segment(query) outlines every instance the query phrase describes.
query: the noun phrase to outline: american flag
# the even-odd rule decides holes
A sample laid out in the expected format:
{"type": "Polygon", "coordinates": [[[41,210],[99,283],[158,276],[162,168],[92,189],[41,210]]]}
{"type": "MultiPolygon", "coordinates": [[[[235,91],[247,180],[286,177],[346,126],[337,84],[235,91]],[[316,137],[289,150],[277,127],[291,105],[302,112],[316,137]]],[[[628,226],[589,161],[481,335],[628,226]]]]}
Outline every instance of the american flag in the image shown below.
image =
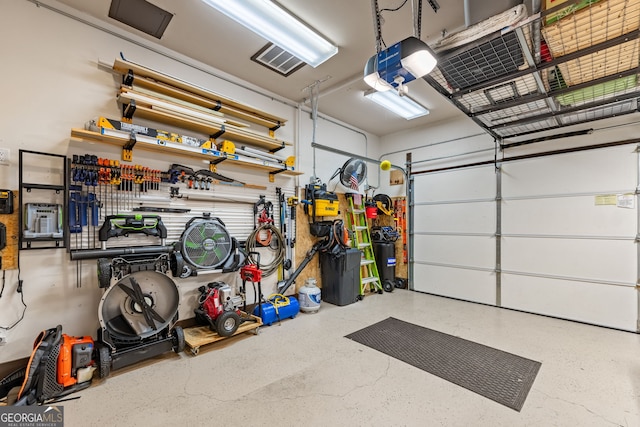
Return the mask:
{"type": "Polygon", "coordinates": [[[361,196],[358,191],[359,189],[358,181],[357,177],[357,173],[355,171],[351,174],[350,179],[350,188],[355,191],[353,198],[354,204],[360,206],[362,202],[361,200],[361,196]]]}

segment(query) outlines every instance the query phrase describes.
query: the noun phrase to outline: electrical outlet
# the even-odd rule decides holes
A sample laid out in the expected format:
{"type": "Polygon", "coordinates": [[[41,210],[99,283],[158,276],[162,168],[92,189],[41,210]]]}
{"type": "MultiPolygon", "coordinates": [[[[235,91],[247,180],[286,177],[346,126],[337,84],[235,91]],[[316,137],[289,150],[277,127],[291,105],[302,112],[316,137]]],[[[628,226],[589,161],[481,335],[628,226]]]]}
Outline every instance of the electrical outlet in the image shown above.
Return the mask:
{"type": "Polygon", "coordinates": [[[7,148],[0,148],[0,165],[7,165],[7,167],[10,163],[10,150],[7,148]]]}
{"type": "Polygon", "coordinates": [[[0,330],[0,346],[5,345],[7,342],[6,334],[4,330],[0,330]]]}

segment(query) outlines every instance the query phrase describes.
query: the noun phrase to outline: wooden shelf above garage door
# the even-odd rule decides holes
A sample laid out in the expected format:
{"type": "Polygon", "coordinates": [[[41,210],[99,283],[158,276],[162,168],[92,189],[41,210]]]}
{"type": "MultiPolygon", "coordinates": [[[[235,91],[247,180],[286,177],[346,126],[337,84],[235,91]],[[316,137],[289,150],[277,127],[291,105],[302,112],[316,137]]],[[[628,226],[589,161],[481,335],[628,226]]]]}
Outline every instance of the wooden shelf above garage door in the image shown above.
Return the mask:
{"type": "Polygon", "coordinates": [[[286,123],[285,119],[271,114],[208,90],[177,78],[123,59],[115,59],[112,69],[126,77],[131,71],[133,80],[124,84],[136,84],[187,101],[239,118],[264,126],[271,130],[275,130],[286,123]]]}

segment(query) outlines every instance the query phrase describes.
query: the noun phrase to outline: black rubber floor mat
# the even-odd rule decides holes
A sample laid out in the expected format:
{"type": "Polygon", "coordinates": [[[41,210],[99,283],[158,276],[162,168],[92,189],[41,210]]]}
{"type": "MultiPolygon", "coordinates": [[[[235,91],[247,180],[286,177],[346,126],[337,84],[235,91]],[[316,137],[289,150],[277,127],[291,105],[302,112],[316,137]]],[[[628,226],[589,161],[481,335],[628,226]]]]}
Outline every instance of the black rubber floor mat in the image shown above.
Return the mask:
{"type": "Polygon", "coordinates": [[[515,410],[520,411],[542,363],[480,344],[390,317],[382,321],[350,334],[346,337],[467,389],[515,410]]]}

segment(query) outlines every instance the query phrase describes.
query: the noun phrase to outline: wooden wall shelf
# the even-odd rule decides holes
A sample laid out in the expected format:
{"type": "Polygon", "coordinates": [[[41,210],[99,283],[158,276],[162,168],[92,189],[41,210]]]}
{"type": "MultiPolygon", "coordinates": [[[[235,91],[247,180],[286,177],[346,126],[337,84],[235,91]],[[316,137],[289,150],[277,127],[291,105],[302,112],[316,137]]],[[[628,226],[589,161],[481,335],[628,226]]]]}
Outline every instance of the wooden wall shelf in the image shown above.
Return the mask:
{"type": "MultiPolygon", "coordinates": [[[[303,173],[296,171],[294,167],[290,167],[283,164],[238,155],[234,155],[215,150],[199,148],[163,140],[139,137],[136,141],[134,148],[158,153],[173,154],[187,157],[204,159],[216,163],[227,161],[246,167],[264,170],[268,171],[272,175],[282,173],[288,175],[300,175],[303,173]]],[[[92,131],[83,129],[73,128],[71,131],[71,137],[80,140],[104,143],[123,147],[130,142],[125,136],[121,137],[107,135],[92,131]]]]}

